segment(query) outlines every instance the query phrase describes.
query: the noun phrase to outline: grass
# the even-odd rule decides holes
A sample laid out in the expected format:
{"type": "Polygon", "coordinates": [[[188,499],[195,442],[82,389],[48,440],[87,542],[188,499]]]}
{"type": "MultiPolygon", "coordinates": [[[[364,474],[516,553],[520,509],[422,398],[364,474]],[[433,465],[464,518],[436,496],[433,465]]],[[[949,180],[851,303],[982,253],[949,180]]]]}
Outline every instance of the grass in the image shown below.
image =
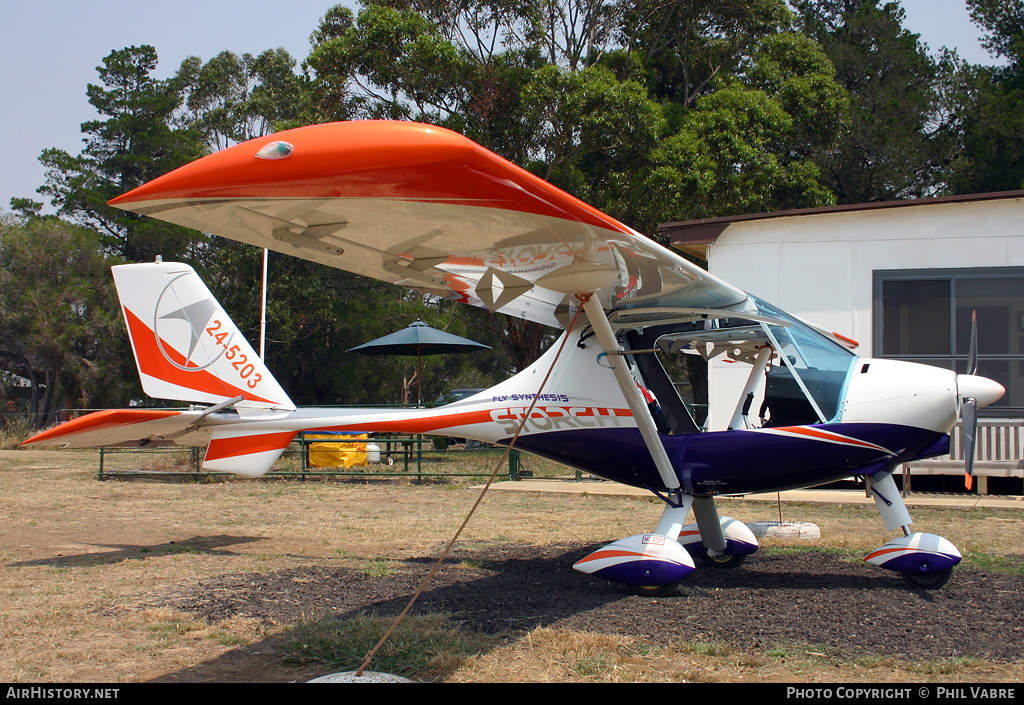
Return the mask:
{"type": "MultiPolygon", "coordinates": [[[[410,616],[404,620],[375,655],[370,670],[389,673],[421,681],[437,680],[460,668],[467,660],[493,645],[493,639],[455,628],[448,615],[434,614],[425,616],[410,616]]],[[[346,620],[325,620],[302,624],[296,629],[283,649],[285,662],[307,665],[313,664],[338,671],[357,671],[369,651],[374,648],[394,620],[370,617],[360,617],[346,620]]]]}
{"type": "Polygon", "coordinates": [[[381,557],[377,557],[372,560],[364,562],[357,568],[366,575],[370,577],[387,577],[393,575],[403,569],[401,565],[391,560],[381,557]]]}
{"type": "Polygon", "coordinates": [[[1005,556],[975,552],[971,552],[964,556],[964,563],[986,572],[995,572],[1012,575],[1024,575],[1024,557],[1019,555],[1005,556]]]}
{"type": "MultiPolygon", "coordinates": [[[[96,452],[19,451],[0,453],[0,597],[0,681],[303,680],[330,670],[354,670],[391,621],[367,617],[345,620],[310,620],[297,627],[235,617],[208,624],[185,613],[152,606],[167,592],[230,573],[266,572],[300,566],[345,565],[378,577],[395,574],[407,556],[429,555],[448,539],[478,495],[466,485],[228,480],[205,483],[95,481],[96,452]]],[[[706,640],[654,645],[635,638],[542,627],[523,635],[487,635],[470,632],[453,615],[431,614],[411,617],[371,668],[417,679],[459,682],[692,682],[800,680],[804,682],[925,681],[931,679],[1009,681],[1024,679],[1023,666],[966,658],[916,662],[882,658],[843,658],[815,644],[783,644],[753,655],[731,644],[706,640]]],[[[591,543],[644,531],[658,523],[660,503],[644,498],[491,493],[465,532],[462,545],[591,543]]],[[[985,570],[1019,574],[1024,568],[1019,547],[1024,545],[1024,510],[913,508],[916,529],[941,533],[963,549],[966,563],[985,570]]],[[[818,523],[824,537],[810,542],[765,541],[765,551],[833,551],[856,561],[889,539],[873,506],[787,503],[783,519],[818,523]]],[[[776,502],[722,500],[721,512],[745,522],[778,519],[776,502]]]]}

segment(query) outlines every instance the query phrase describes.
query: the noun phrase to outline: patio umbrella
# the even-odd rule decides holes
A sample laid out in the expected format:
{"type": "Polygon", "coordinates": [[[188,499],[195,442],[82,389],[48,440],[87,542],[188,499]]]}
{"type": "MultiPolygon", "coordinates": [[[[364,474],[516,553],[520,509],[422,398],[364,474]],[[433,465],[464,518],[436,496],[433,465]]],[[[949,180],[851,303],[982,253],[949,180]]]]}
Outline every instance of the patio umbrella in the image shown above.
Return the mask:
{"type": "Polygon", "coordinates": [[[369,355],[390,355],[417,356],[418,403],[422,405],[422,356],[452,353],[465,353],[480,349],[490,349],[488,346],[433,328],[420,319],[401,330],[349,349],[349,351],[369,355]]]}

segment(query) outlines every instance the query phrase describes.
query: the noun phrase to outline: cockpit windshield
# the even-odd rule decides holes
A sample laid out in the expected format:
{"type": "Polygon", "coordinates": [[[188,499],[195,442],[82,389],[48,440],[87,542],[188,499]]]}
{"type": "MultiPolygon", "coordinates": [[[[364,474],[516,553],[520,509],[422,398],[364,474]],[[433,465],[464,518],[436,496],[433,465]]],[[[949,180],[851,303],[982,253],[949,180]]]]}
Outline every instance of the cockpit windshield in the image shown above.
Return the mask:
{"type": "MultiPolygon", "coordinates": [[[[715,418],[704,423],[703,428],[773,427],[827,423],[838,417],[845,387],[857,357],[837,341],[797,318],[754,296],[749,296],[745,306],[721,312],[731,314],[714,316],[709,310],[662,309],[663,319],[651,320],[651,312],[644,312],[646,325],[632,330],[627,335],[630,349],[640,353],[657,351],[669,357],[678,352],[701,357],[717,370],[719,394],[730,398],[729,390],[736,389],[735,408],[731,417],[723,418],[720,411],[714,412],[715,418]],[[747,379],[741,390],[737,388],[738,374],[744,367],[745,362],[747,379]]],[[[676,386],[656,357],[637,354],[634,358],[641,376],[658,397],[668,416],[673,433],[696,433],[699,429],[680,401],[674,406],[664,400],[677,401],[676,386]]],[[[634,323],[628,311],[620,314],[620,324],[634,323]]],[[[690,373],[689,387],[696,390],[690,373]]]]}
{"type": "Polygon", "coordinates": [[[853,353],[798,319],[755,297],[751,297],[762,314],[787,321],[789,326],[762,324],[782,358],[782,365],[769,370],[765,404],[771,413],[767,424],[772,426],[831,421],[837,414],[845,384],[856,358],[853,353]]]}

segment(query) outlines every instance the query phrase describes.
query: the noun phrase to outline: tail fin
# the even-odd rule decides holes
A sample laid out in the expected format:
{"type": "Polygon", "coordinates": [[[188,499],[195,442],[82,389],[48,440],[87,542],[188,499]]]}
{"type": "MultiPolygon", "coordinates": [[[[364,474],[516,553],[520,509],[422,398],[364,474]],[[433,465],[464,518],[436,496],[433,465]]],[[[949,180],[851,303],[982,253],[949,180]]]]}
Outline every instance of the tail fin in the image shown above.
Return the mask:
{"type": "Polygon", "coordinates": [[[294,410],[295,406],[193,269],[185,264],[157,262],[114,266],[112,270],[144,391],[154,398],[214,404],[241,397],[235,408],[272,408],[294,410]]]}

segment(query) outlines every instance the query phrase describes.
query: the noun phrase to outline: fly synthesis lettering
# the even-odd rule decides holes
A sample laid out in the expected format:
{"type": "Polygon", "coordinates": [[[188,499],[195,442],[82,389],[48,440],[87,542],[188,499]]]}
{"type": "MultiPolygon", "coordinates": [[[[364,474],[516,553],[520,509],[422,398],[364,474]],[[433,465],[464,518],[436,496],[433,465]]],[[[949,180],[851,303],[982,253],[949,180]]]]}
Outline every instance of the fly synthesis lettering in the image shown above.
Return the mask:
{"type": "Polygon", "coordinates": [[[526,394],[497,395],[492,397],[492,401],[496,402],[513,401],[531,401],[536,398],[541,401],[550,402],[556,402],[569,403],[569,397],[564,394],[542,394],[540,395],[527,393],[526,394]]]}

